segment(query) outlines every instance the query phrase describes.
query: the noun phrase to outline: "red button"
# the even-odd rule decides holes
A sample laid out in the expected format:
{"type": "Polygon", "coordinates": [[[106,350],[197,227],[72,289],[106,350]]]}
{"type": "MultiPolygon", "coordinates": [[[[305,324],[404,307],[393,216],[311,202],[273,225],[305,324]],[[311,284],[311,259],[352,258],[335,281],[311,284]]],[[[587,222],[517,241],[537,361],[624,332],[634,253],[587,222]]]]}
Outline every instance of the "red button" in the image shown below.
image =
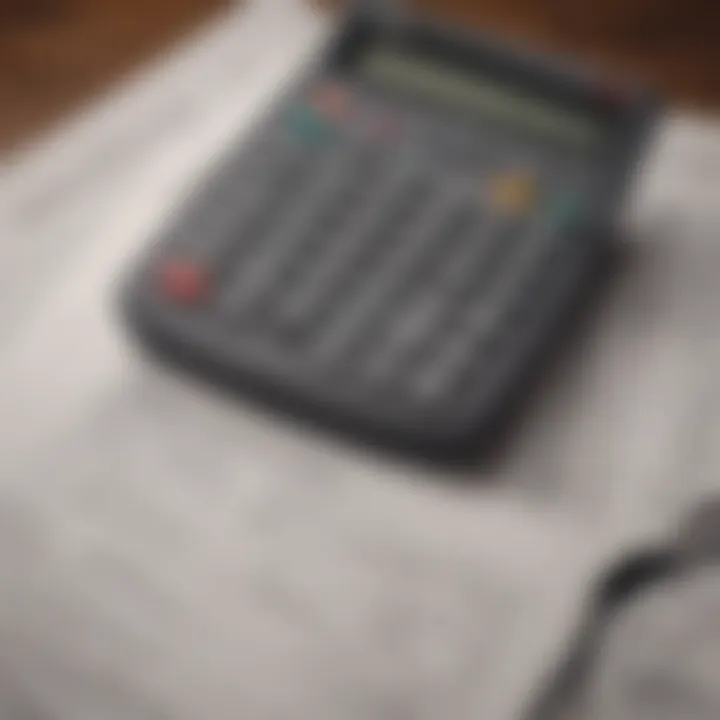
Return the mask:
{"type": "Polygon", "coordinates": [[[159,271],[161,288],[165,297],[175,302],[192,305],[201,302],[207,295],[209,288],[209,278],[207,273],[204,269],[189,261],[174,260],[163,263],[159,271]]]}
{"type": "Polygon", "coordinates": [[[313,92],[313,105],[322,115],[335,119],[340,119],[346,116],[349,110],[350,100],[348,92],[340,85],[330,83],[321,86],[313,92]]]}

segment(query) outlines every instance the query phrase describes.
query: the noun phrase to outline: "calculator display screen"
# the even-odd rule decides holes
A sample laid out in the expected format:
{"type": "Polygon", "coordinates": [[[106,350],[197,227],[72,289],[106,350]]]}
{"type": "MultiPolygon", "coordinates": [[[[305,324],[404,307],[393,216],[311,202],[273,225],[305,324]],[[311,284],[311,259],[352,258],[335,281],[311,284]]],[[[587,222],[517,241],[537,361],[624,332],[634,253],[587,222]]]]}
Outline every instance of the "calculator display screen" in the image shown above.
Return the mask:
{"type": "Polygon", "coordinates": [[[510,83],[494,79],[479,72],[457,67],[434,58],[428,58],[412,52],[385,46],[376,46],[368,49],[360,59],[360,74],[369,79],[409,91],[474,114],[553,137],[576,146],[591,147],[602,139],[603,131],[602,124],[589,115],[569,109],[556,102],[546,100],[510,83]]]}

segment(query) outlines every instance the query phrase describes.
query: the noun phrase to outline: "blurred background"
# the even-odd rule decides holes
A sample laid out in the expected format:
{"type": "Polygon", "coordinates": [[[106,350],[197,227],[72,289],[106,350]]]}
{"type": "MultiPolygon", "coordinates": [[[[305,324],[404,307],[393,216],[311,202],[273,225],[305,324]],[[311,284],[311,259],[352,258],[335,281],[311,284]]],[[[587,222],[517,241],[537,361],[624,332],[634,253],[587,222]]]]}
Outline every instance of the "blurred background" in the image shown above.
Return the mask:
{"type": "MultiPolygon", "coordinates": [[[[578,58],[622,78],[636,78],[659,88],[671,108],[642,170],[622,234],[628,260],[609,284],[596,312],[552,371],[504,455],[469,483],[333,445],[135,361],[117,326],[111,291],[120,270],[154,235],[198,175],[265,102],[327,27],[318,21],[338,5],[322,0],[83,0],[0,0],[0,266],[9,270],[0,283],[0,720],[306,719],[517,720],[528,696],[538,696],[558,658],[566,654],[587,598],[600,575],[659,533],[663,538],[680,517],[718,491],[720,459],[720,282],[720,201],[720,2],[702,0],[418,0],[431,13],[503,34],[534,47],[578,58]]],[[[607,714],[601,720],[642,717],[607,714]]]]}
{"type": "MultiPolygon", "coordinates": [[[[0,0],[0,148],[5,150],[48,127],[76,105],[102,91],[123,75],[232,4],[227,0],[0,0]]],[[[534,45],[584,58],[608,69],[650,81],[677,103],[699,109],[720,110],[720,4],[703,0],[605,0],[588,4],[571,0],[419,0],[418,6],[432,12],[531,41],[534,45]]]]}

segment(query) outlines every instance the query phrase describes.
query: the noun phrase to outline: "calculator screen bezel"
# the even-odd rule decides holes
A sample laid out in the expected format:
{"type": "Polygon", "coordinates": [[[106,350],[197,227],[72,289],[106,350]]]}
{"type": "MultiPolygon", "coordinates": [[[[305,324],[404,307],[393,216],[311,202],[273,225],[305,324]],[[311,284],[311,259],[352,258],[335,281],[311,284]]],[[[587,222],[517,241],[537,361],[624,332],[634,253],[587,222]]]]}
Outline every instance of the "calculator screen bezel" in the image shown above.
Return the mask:
{"type": "Polygon", "coordinates": [[[618,137],[632,125],[632,120],[644,115],[651,98],[630,89],[617,87],[584,71],[541,56],[528,53],[477,32],[463,30],[415,16],[401,23],[382,23],[372,16],[357,14],[349,21],[346,30],[328,58],[328,67],[340,74],[350,77],[356,76],[359,59],[369,47],[379,44],[447,64],[458,69],[478,73],[562,108],[591,117],[607,128],[610,136],[618,137]]]}

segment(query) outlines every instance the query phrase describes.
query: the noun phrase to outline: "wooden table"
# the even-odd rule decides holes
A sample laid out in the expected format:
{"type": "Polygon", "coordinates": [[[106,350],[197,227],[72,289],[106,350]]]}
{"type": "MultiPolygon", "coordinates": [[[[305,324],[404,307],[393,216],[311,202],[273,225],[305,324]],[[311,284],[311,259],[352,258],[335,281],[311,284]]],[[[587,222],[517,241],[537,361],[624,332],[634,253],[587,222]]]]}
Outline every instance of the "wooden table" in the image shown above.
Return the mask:
{"type": "Polygon", "coordinates": [[[188,31],[228,2],[224,0],[71,0],[0,0],[0,150],[8,148],[41,130],[133,67],[188,31]]]}

